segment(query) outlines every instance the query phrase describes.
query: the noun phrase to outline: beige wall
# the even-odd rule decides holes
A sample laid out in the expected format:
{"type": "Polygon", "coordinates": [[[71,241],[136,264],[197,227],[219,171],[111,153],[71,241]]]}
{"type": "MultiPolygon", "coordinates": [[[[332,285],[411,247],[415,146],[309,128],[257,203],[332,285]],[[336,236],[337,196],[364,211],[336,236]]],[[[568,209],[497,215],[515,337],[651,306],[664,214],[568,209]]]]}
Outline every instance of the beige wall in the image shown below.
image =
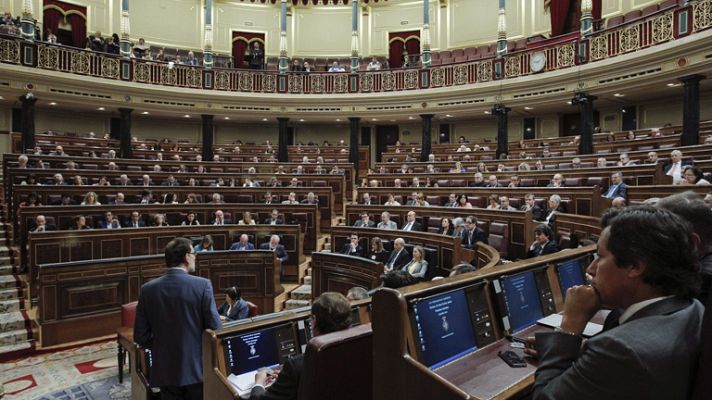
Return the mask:
{"type": "MultiPolygon", "coordinates": [[[[135,40],[142,36],[151,44],[200,50],[203,46],[203,0],[135,0],[130,2],[131,18],[131,36],[135,40]]],[[[430,1],[432,49],[436,50],[474,46],[495,42],[497,38],[497,0],[450,0],[446,2],[430,1]]],[[[291,7],[288,22],[289,56],[346,56],[350,54],[351,6],[305,7],[291,7]]],[[[279,4],[255,4],[234,0],[215,0],[213,4],[214,48],[217,53],[231,53],[232,30],[266,33],[267,55],[276,56],[279,52],[279,4]]],[[[388,32],[412,30],[421,30],[423,23],[422,1],[416,0],[393,0],[387,3],[372,3],[365,7],[359,18],[361,55],[386,55],[388,51],[388,32]]],[[[506,4],[508,37],[513,40],[539,34],[548,34],[550,27],[549,14],[544,12],[543,0],[508,0],[506,4]]],[[[98,30],[110,35],[120,29],[120,0],[65,0],[63,1],[88,7],[88,32],[98,30]]],[[[604,19],[657,3],[661,0],[603,0],[602,11],[604,19]]],[[[21,12],[22,0],[0,0],[0,10],[10,10],[16,15],[21,12]]],[[[36,14],[40,15],[43,0],[33,0],[36,14]]]]}
{"type": "Polygon", "coordinates": [[[277,143],[278,139],[278,126],[275,124],[270,124],[266,123],[262,125],[252,124],[242,124],[220,123],[216,123],[215,127],[214,138],[214,143],[226,144],[231,143],[239,139],[244,142],[251,142],[260,144],[269,139],[273,143],[277,143]]]}
{"type": "Polygon", "coordinates": [[[109,117],[107,116],[96,114],[55,111],[45,108],[37,108],[35,115],[35,132],[40,133],[50,130],[62,132],[84,133],[93,132],[100,136],[109,131],[109,117]]]}

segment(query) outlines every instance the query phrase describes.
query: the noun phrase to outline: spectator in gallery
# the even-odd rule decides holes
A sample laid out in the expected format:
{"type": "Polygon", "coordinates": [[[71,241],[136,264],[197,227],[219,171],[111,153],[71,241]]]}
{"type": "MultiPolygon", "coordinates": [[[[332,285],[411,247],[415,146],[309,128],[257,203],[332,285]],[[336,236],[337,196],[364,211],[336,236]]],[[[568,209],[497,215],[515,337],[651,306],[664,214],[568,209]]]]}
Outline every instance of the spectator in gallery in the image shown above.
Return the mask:
{"type": "Polygon", "coordinates": [[[265,54],[263,49],[262,49],[259,41],[255,41],[253,45],[250,49],[249,62],[249,68],[257,70],[263,69],[264,62],[264,58],[265,54]]]}
{"type": "Polygon", "coordinates": [[[382,65],[381,64],[376,57],[372,57],[372,59],[367,66],[367,71],[378,71],[382,69],[382,65]]]}
{"type": "Polygon", "coordinates": [[[249,314],[249,307],[246,301],[241,296],[241,291],[236,285],[225,290],[225,301],[217,310],[221,320],[224,321],[234,321],[247,318],[249,314]]]}
{"type": "Polygon", "coordinates": [[[303,65],[302,72],[304,72],[308,73],[312,71],[312,68],[308,61],[304,61],[303,65]]]}
{"type": "Polygon", "coordinates": [[[293,59],[292,64],[290,67],[290,71],[293,72],[303,72],[303,68],[298,59],[293,59]]]}
{"type": "Polygon", "coordinates": [[[341,66],[339,65],[338,61],[333,61],[332,65],[331,66],[328,71],[329,72],[345,72],[345,69],[341,66]]]}
{"type": "Polygon", "coordinates": [[[214,243],[211,235],[204,235],[200,242],[194,246],[194,250],[196,253],[201,252],[209,252],[214,251],[214,243]]]}

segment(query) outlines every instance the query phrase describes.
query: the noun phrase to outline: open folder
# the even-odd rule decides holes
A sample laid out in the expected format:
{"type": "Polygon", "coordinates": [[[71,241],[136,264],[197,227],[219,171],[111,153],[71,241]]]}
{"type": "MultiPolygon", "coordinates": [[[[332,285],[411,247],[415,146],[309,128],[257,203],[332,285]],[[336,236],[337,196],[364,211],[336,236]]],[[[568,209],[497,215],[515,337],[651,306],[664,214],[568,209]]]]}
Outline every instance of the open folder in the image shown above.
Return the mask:
{"type": "MultiPolygon", "coordinates": [[[[249,398],[251,391],[254,386],[255,382],[255,375],[259,371],[255,370],[253,371],[249,371],[238,375],[230,374],[227,379],[237,391],[239,396],[242,398],[249,398]]],[[[273,369],[278,367],[280,365],[275,365],[266,368],[273,369]]],[[[269,387],[273,381],[265,387],[269,387]]]]}
{"type": "MultiPolygon", "coordinates": [[[[552,314],[548,316],[540,319],[536,323],[554,328],[560,328],[562,320],[562,314],[552,314]]],[[[598,323],[588,322],[581,336],[587,337],[591,337],[601,332],[603,328],[603,325],[598,323]]]]}

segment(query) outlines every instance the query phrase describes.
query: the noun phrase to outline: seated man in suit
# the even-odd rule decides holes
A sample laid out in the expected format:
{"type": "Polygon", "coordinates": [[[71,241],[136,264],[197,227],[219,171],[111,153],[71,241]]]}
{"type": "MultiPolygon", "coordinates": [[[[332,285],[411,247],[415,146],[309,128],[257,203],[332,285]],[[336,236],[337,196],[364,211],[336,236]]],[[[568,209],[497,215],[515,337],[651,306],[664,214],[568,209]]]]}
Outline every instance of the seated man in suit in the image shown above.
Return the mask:
{"type": "Polygon", "coordinates": [[[535,200],[535,196],[532,194],[527,194],[524,199],[526,203],[520,207],[520,211],[525,211],[532,210],[533,218],[534,220],[538,220],[541,216],[542,211],[540,207],[536,204],[535,200]]]}
{"type": "Polygon", "coordinates": [[[318,199],[313,192],[308,192],[307,195],[307,197],[301,201],[301,204],[305,204],[316,205],[320,204],[318,199]]]}
{"type": "Polygon", "coordinates": [[[279,244],[280,242],[280,237],[277,235],[272,235],[269,242],[260,244],[260,250],[269,250],[274,251],[278,259],[283,263],[288,260],[288,255],[285,250],[283,245],[279,244]]]}
{"type": "Polygon", "coordinates": [[[283,224],[283,220],[279,217],[279,211],[275,209],[274,208],[271,212],[271,216],[264,220],[263,224],[274,225],[283,224]]]}
{"type": "Polygon", "coordinates": [[[487,183],[484,181],[484,177],[482,173],[478,172],[474,174],[474,180],[468,185],[471,187],[487,187],[487,183]]]}
{"type": "Polygon", "coordinates": [[[290,205],[294,205],[299,204],[299,201],[296,200],[296,196],[295,192],[290,192],[288,195],[288,196],[287,200],[282,201],[282,204],[290,205]]]}
{"type": "Polygon", "coordinates": [[[232,244],[229,250],[237,250],[239,251],[254,250],[254,246],[253,244],[249,242],[249,239],[247,234],[241,234],[238,241],[232,244]]]}
{"type": "Polygon", "coordinates": [[[55,225],[49,224],[46,223],[46,219],[44,215],[38,215],[35,219],[35,225],[33,229],[31,229],[31,232],[36,232],[53,231],[57,230],[55,225]]]}
{"type": "Polygon", "coordinates": [[[502,184],[498,182],[498,179],[496,175],[490,175],[486,187],[500,187],[504,186],[502,184]]]}
{"type": "Polygon", "coordinates": [[[133,211],[131,214],[129,221],[126,222],[125,227],[138,228],[145,227],[145,223],[141,218],[141,214],[137,211],[133,211]]]}
{"type": "MultiPolygon", "coordinates": [[[[285,362],[277,376],[265,369],[258,372],[255,377],[255,386],[251,389],[250,399],[257,400],[296,399],[301,375],[304,367],[304,355],[300,354],[290,358],[285,362]],[[266,384],[273,384],[265,389],[266,384]]],[[[312,305],[311,323],[313,336],[317,336],[342,330],[349,328],[351,324],[351,306],[349,302],[342,294],[334,292],[325,292],[315,299],[312,305]]]]}
{"type": "Polygon", "coordinates": [[[527,257],[527,258],[554,253],[560,251],[558,244],[554,241],[555,237],[553,230],[548,224],[540,224],[534,230],[536,239],[530,246],[527,257]]]}
{"type": "Polygon", "coordinates": [[[553,195],[551,195],[548,201],[548,208],[546,212],[542,212],[537,220],[537,221],[546,223],[552,226],[554,225],[556,218],[556,212],[562,212],[561,202],[562,200],[560,196],[556,194],[553,195]]]}
{"type": "Polygon", "coordinates": [[[344,247],[343,254],[348,255],[354,256],[363,257],[363,247],[359,243],[359,238],[357,234],[351,234],[349,243],[346,243],[344,247]]]}
{"type": "Polygon", "coordinates": [[[411,260],[411,256],[405,248],[405,242],[403,238],[398,238],[394,240],[394,248],[389,257],[387,261],[384,265],[385,272],[402,269],[402,267],[406,265],[411,260]]]}
{"type": "Polygon", "coordinates": [[[652,400],[663,399],[683,399],[689,396],[701,346],[701,335],[704,306],[693,298],[700,287],[692,225],[665,209],[643,206],[628,208],[609,217],[598,242],[598,256],[586,270],[592,277],[591,285],[574,286],[567,291],[560,329],[556,332],[536,333],[536,351],[527,350],[530,354],[537,353],[540,359],[532,394],[533,399],[592,399],[633,398],[652,400]],[[581,335],[587,322],[603,307],[623,310],[607,319],[602,332],[584,342],[581,335]]]}
{"type": "Polygon", "coordinates": [[[627,185],[623,182],[622,173],[620,172],[616,172],[611,175],[611,184],[606,192],[603,196],[609,199],[614,199],[619,197],[625,199],[627,196],[627,185]]]}
{"type": "Polygon", "coordinates": [[[682,159],[683,155],[681,151],[676,149],[671,152],[670,156],[671,162],[664,166],[663,170],[665,174],[673,178],[673,183],[678,184],[684,180],[683,176],[684,166],[688,165],[692,165],[692,162],[688,160],[683,161],[682,159]]]}
{"type": "Polygon", "coordinates": [[[225,301],[217,310],[221,320],[224,321],[233,321],[248,318],[249,314],[249,307],[246,301],[241,296],[241,292],[239,288],[235,286],[225,289],[225,301]]]}
{"type": "Polygon", "coordinates": [[[386,211],[383,211],[381,215],[381,221],[377,224],[377,228],[379,229],[392,230],[397,230],[398,228],[397,223],[391,220],[390,217],[390,213],[386,211]]]}
{"type": "Polygon", "coordinates": [[[416,213],[413,211],[409,211],[407,214],[407,220],[403,227],[404,232],[405,231],[422,231],[423,229],[422,224],[416,220],[416,213]]]}
{"type": "Polygon", "coordinates": [[[212,225],[221,225],[232,224],[231,219],[225,217],[224,212],[221,210],[217,210],[214,215],[214,219],[212,225]]]}
{"type": "Polygon", "coordinates": [[[353,226],[356,227],[371,228],[375,227],[375,222],[371,220],[369,214],[366,212],[364,212],[360,214],[361,218],[361,219],[357,220],[354,224],[353,226]]]}
{"type": "Polygon", "coordinates": [[[465,218],[465,229],[462,233],[461,239],[462,239],[461,243],[463,247],[473,249],[477,247],[477,242],[482,242],[487,243],[488,234],[483,230],[477,227],[477,218],[474,216],[469,216],[465,218]]]}
{"type": "Polygon", "coordinates": [[[122,228],[117,218],[114,217],[111,211],[106,211],[104,220],[97,221],[97,228],[102,229],[117,229],[122,228]]]}

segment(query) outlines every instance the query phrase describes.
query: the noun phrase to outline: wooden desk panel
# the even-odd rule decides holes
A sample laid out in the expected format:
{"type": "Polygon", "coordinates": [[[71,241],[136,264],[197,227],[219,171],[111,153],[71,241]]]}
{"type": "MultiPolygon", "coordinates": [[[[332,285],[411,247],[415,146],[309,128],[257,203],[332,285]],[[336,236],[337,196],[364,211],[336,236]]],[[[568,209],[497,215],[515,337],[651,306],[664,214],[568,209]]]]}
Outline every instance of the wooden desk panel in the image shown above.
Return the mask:
{"type": "Polygon", "coordinates": [[[382,263],[365,258],[345,255],[337,253],[316,252],[312,254],[311,266],[312,268],[312,298],[315,299],[324,292],[331,291],[335,291],[346,295],[349,289],[355,286],[363,287],[369,290],[379,286],[381,281],[380,277],[384,272],[384,267],[382,263]]]}

